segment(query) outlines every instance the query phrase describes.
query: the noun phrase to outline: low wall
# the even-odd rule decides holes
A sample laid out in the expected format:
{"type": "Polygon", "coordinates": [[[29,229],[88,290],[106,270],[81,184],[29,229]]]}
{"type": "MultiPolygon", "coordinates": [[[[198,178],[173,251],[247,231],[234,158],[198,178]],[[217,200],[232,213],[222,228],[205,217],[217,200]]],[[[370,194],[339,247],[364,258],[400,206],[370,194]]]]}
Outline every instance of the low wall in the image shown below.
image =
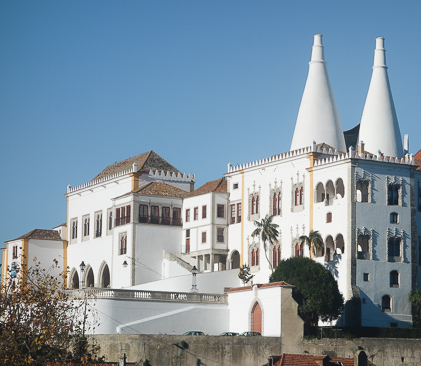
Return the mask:
{"type": "Polygon", "coordinates": [[[147,358],[153,366],[166,365],[195,366],[199,365],[216,366],[224,365],[259,366],[266,364],[270,355],[278,355],[282,353],[296,353],[327,354],[334,356],[352,358],[357,350],[362,347],[368,356],[369,360],[377,366],[393,366],[398,365],[417,366],[421,365],[421,339],[386,339],[364,338],[352,340],[337,339],[303,340],[294,344],[288,344],[286,339],[283,343],[279,337],[231,337],[209,336],[182,336],[160,335],[99,335],[94,336],[101,348],[101,353],[106,355],[108,361],[116,361],[121,354],[125,353],[129,362],[136,362],[140,364],[147,358]],[[177,347],[181,341],[187,342],[189,348],[185,351],[177,347]]]}

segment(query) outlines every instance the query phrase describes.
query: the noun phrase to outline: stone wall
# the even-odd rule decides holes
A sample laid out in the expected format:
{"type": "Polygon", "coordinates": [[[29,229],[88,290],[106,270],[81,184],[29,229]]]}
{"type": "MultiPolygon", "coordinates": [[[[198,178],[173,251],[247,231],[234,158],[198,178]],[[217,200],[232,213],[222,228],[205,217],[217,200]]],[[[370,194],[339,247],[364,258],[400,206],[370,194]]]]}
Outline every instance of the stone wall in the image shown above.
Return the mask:
{"type": "Polygon", "coordinates": [[[377,366],[393,366],[397,365],[416,366],[421,366],[421,339],[386,339],[364,338],[352,340],[337,339],[303,340],[296,343],[285,340],[281,343],[281,337],[236,337],[202,336],[142,335],[99,335],[95,337],[108,361],[117,361],[120,355],[125,353],[129,362],[136,362],[140,364],[147,358],[152,366],[169,365],[195,366],[199,365],[214,366],[227,365],[238,366],[260,366],[266,364],[269,356],[284,353],[296,353],[327,354],[331,356],[353,358],[356,351],[362,347],[366,353],[369,360],[377,366]],[[182,340],[190,347],[184,351],[177,347],[182,340]]]}

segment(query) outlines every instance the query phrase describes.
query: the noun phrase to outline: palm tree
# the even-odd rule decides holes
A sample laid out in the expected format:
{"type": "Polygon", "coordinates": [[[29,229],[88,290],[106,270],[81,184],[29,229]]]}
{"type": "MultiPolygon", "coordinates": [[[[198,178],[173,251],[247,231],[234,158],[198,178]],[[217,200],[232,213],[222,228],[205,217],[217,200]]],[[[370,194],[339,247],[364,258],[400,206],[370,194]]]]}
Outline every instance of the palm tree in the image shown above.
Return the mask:
{"type": "Polygon", "coordinates": [[[263,243],[265,255],[268,262],[269,262],[272,271],[273,273],[273,267],[268,257],[268,251],[267,242],[272,245],[277,241],[279,234],[278,227],[280,226],[272,222],[273,216],[266,215],[266,217],[261,219],[261,221],[254,221],[254,224],[257,228],[252,232],[251,237],[259,237],[263,243]]]}
{"type": "Polygon", "coordinates": [[[320,233],[316,231],[311,230],[308,236],[304,235],[300,236],[301,243],[305,243],[309,246],[310,252],[310,259],[313,259],[313,254],[314,250],[318,250],[323,248],[323,240],[320,233]]]}

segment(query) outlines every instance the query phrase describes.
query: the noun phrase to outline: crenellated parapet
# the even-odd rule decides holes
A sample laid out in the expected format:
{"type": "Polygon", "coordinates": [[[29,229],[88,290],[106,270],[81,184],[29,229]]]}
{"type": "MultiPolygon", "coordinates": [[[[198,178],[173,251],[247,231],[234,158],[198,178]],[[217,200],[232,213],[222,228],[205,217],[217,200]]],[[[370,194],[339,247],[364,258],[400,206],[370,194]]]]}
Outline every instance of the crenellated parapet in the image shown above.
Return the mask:
{"type": "Polygon", "coordinates": [[[160,171],[156,170],[154,171],[151,169],[148,174],[150,178],[153,178],[163,180],[180,182],[184,182],[188,183],[192,182],[196,183],[196,176],[197,175],[193,174],[170,172],[160,171]]]}

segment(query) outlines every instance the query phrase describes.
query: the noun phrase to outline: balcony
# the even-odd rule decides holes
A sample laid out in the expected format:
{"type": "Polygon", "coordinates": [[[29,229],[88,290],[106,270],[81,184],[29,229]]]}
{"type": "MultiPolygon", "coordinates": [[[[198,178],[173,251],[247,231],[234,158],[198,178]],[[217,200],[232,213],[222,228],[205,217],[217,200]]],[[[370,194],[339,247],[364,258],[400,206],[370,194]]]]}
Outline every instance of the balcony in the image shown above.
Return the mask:
{"type": "Polygon", "coordinates": [[[181,218],[172,217],[164,216],[150,216],[152,215],[144,216],[140,216],[139,214],[138,221],[140,223],[155,224],[160,225],[181,226],[182,222],[181,218]]]}

